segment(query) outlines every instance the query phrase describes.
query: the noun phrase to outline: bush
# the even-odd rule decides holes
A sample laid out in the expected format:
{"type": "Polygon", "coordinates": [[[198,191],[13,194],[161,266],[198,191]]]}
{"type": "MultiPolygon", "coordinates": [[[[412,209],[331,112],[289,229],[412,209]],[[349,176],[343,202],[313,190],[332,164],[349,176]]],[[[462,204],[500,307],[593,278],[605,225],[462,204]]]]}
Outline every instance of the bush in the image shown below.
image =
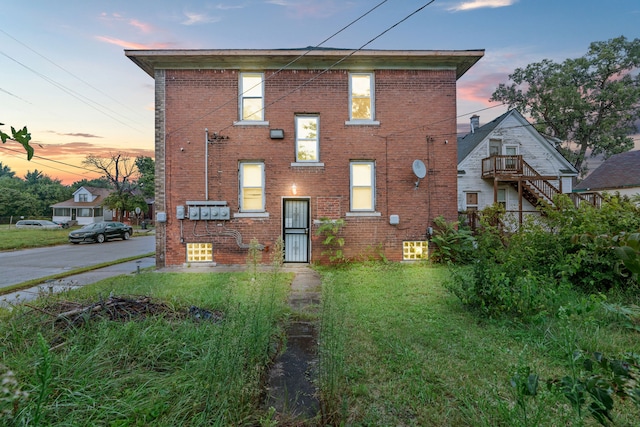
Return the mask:
{"type": "MultiPolygon", "coordinates": [[[[588,294],[628,289],[638,285],[632,274],[621,274],[621,249],[613,250],[617,246],[629,245],[623,238],[625,231],[637,230],[640,225],[640,209],[628,199],[617,196],[607,196],[600,210],[586,204],[576,208],[565,195],[555,200],[555,207],[546,206],[541,209],[541,216],[529,218],[516,232],[509,234],[502,232],[499,228],[501,213],[494,208],[481,213],[481,225],[476,240],[475,257],[472,268],[454,271],[448,287],[465,305],[478,309],[486,316],[514,316],[520,318],[529,318],[555,311],[563,299],[567,297],[567,291],[573,290],[588,294]]],[[[633,274],[635,251],[632,247],[624,250],[633,274]]]]}
{"type": "Polygon", "coordinates": [[[441,216],[434,219],[434,233],[431,242],[434,247],[430,256],[431,261],[437,263],[469,263],[473,257],[473,252],[474,240],[470,230],[459,228],[459,222],[448,222],[441,216]]]}

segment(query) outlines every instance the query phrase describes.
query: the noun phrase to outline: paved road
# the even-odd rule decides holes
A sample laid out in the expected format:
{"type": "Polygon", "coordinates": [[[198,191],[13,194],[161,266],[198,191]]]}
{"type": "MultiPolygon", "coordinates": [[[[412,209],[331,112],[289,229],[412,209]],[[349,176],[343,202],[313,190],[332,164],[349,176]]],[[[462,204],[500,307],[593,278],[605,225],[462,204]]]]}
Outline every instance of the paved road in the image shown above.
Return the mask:
{"type": "Polygon", "coordinates": [[[109,241],[102,244],[95,244],[63,245],[51,247],[30,249],[8,252],[0,252],[0,288],[31,280],[49,276],[80,268],[117,260],[155,251],[155,236],[137,236],[127,241],[117,240],[109,241]]]}

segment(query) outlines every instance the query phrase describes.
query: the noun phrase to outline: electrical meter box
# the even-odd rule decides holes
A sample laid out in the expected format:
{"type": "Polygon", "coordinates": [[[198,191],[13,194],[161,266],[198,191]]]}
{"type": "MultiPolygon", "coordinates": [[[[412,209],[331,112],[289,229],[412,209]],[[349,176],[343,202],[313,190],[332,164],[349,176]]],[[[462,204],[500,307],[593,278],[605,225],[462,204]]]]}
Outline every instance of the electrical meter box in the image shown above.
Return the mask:
{"type": "Polygon", "coordinates": [[[210,218],[210,207],[206,206],[200,208],[200,219],[203,220],[209,220],[210,218]]]}
{"type": "Polygon", "coordinates": [[[185,207],[182,205],[178,205],[180,206],[176,206],[176,218],[179,219],[185,219],[185,207]]]}
{"type": "Polygon", "coordinates": [[[167,217],[166,212],[157,212],[156,215],[156,221],[160,223],[164,223],[167,221],[167,217]]]}
{"type": "Polygon", "coordinates": [[[225,220],[229,220],[230,218],[230,208],[225,206],[219,208],[220,216],[219,214],[219,219],[225,220]]]}
{"type": "Polygon", "coordinates": [[[192,220],[199,220],[200,218],[200,207],[190,206],[189,209],[189,218],[192,220]]]}
{"type": "Polygon", "coordinates": [[[220,208],[216,206],[212,206],[210,209],[210,215],[212,220],[216,220],[220,219],[220,208]]]}

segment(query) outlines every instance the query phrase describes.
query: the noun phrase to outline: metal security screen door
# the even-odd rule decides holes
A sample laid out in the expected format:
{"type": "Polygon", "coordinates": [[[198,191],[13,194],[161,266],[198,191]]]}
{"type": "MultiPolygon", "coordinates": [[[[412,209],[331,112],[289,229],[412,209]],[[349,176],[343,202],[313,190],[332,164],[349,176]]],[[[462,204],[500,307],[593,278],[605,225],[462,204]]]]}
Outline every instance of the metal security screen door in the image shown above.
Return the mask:
{"type": "Polygon", "coordinates": [[[285,262],[309,262],[309,201],[297,199],[284,199],[284,222],[283,226],[284,230],[285,262]]]}

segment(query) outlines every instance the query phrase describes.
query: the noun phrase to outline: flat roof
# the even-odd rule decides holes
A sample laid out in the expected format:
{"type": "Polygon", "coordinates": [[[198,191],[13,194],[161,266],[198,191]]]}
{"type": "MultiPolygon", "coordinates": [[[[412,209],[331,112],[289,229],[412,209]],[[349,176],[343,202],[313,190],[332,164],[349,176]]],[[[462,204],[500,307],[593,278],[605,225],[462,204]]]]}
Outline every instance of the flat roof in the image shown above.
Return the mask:
{"type": "Polygon", "coordinates": [[[474,50],[372,50],[303,48],[301,49],[269,49],[263,50],[241,49],[201,49],[195,50],[183,49],[125,50],[125,55],[153,78],[156,69],[237,69],[248,70],[281,69],[336,69],[359,70],[394,69],[424,70],[445,69],[455,69],[457,80],[484,56],[484,49],[474,50]]]}

